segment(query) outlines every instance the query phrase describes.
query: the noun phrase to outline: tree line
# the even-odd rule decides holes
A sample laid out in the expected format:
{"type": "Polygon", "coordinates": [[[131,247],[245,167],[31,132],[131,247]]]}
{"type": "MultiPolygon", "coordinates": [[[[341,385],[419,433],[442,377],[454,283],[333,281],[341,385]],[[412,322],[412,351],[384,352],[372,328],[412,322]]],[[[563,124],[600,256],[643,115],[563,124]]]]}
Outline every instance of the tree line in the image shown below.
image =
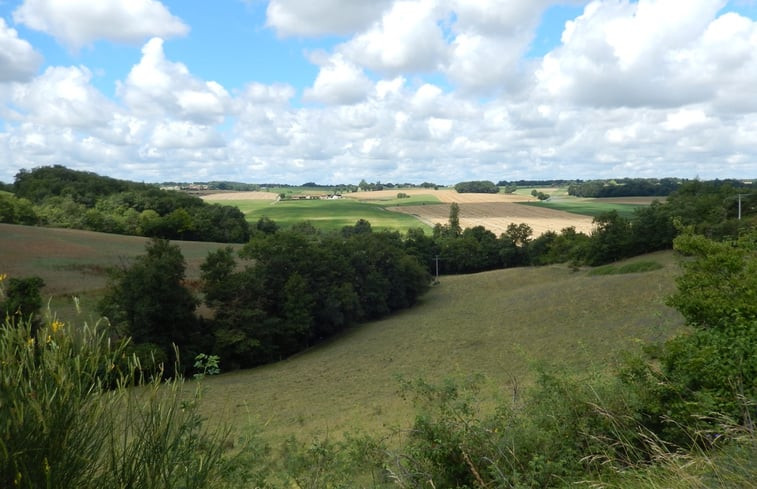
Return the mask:
{"type": "Polygon", "coordinates": [[[185,283],[185,263],[179,248],[165,240],[153,240],[148,243],[145,254],[130,265],[114,271],[108,291],[100,305],[100,311],[122,335],[131,337],[145,357],[170,358],[172,344],[178,345],[183,358],[192,359],[197,353],[210,352],[222,357],[227,368],[248,367],[282,359],[339,333],[359,322],[380,318],[397,310],[412,306],[430,286],[430,273],[405,251],[401,234],[394,232],[373,232],[365,220],[338,233],[321,233],[306,224],[282,231],[271,220],[261,219],[250,241],[237,252],[229,246],[210,253],[202,265],[200,292],[204,304],[211,313],[202,319],[194,315],[200,300],[185,283]]]}
{"type": "Polygon", "coordinates": [[[0,222],[32,225],[36,224],[120,234],[187,240],[243,243],[249,239],[250,229],[243,213],[236,207],[205,203],[202,199],[180,192],[162,190],[154,185],[114,179],[89,172],[77,171],[57,165],[20,171],[16,176],[12,194],[0,194],[0,222]]]}

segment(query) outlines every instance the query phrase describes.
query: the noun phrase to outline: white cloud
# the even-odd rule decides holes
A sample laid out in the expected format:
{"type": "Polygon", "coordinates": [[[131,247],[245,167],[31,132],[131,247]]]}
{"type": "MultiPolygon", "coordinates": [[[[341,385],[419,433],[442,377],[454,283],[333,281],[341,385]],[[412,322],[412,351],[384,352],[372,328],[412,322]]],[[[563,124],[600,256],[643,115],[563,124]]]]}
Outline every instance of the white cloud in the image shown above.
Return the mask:
{"type": "Polygon", "coordinates": [[[156,36],[166,38],[184,35],[190,30],[180,19],[171,14],[163,4],[155,0],[25,0],[13,13],[14,21],[32,29],[48,33],[70,48],[75,50],[99,40],[106,40],[127,43],[139,43],[150,37],[156,36]]]}
{"type": "MultiPolygon", "coordinates": [[[[143,46],[141,59],[118,85],[114,102],[92,87],[93,74],[83,66],[51,67],[34,79],[31,67],[15,71],[18,82],[0,83],[0,181],[9,179],[19,168],[59,163],[128,178],[160,180],[230,179],[286,182],[427,181],[446,183],[472,179],[611,178],[622,176],[753,177],[757,172],[757,98],[751,96],[757,76],[757,23],[735,13],[717,16],[723,1],[692,0],[684,9],[674,0],[606,0],[587,2],[582,14],[567,24],[560,45],[541,59],[524,59],[541,15],[554,1],[515,2],[507,0],[387,0],[380,2],[337,0],[271,0],[267,23],[282,35],[311,36],[337,32],[351,36],[328,51],[308,51],[307,58],[320,69],[302,89],[290,84],[267,84],[251,80],[237,92],[193,74],[185,63],[165,58],[162,39],[154,38],[143,46]]],[[[14,32],[0,30],[0,40],[19,40],[14,32]]]]}
{"type": "Polygon", "coordinates": [[[270,0],[267,9],[267,25],[275,29],[281,36],[314,36],[330,34],[350,34],[367,26],[386,8],[391,4],[391,0],[270,0]]]}
{"type": "Polygon", "coordinates": [[[312,87],[305,90],[304,99],[310,101],[316,101],[331,104],[351,104],[363,99],[371,88],[372,83],[359,67],[348,61],[340,54],[335,54],[322,65],[312,87]]]}
{"type": "Polygon", "coordinates": [[[562,46],[546,55],[537,74],[539,88],[548,97],[584,105],[603,106],[646,106],[669,107],[701,102],[712,98],[717,87],[713,82],[710,65],[696,62],[702,37],[725,2],[721,0],[695,0],[687,3],[685,10],[675,0],[642,0],[638,2],[622,1],[595,1],[586,6],[583,14],[567,24],[562,37],[562,46]]]}
{"type": "Polygon", "coordinates": [[[447,55],[448,47],[439,23],[440,16],[446,13],[440,10],[435,0],[397,0],[382,17],[380,21],[375,23],[368,29],[337,48],[346,57],[356,63],[375,71],[392,73],[434,71],[443,63],[447,55]]]}
{"type": "Polygon", "coordinates": [[[158,124],[155,128],[149,142],[150,146],[160,149],[176,148],[193,149],[198,148],[221,147],[225,145],[223,138],[209,126],[195,124],[185,121],[172,121],[158,124]]]}
{"type": "Polygon", "coordinates": [[[92,75],[88,68],[82,67],[50,67],[40,76],[25,84],[15,84],[12,93],[13,104],[18,111],[16,117],[25,121],[48,126],[63,127],[93,128],[110,120],[120,109],[90,84],[92,75]]]}
{"type": "Polygon", "coordinates": [[[42,61],[42,56],[26,41],[19,38],[16,30],[8,27],[4,19],[0,16],[0,83],[7,82],[15,82],[26,81],[32,77],[37,71],[42,61]]]}
{"type": "Polygon", "coordinates": [[[227,91],[219,84],[213,81],[205,82],[193,76],[184,64],[167,60],[163,51],[163,39],[153,38],[144,45],[140,62],[131,69],[125,81],[118,83],[117,92],[128,106],[139,114],[146,117],[167,116],[179,119],[185,119],[198,123],[220,123],[229,110],[231,100],[227,91]]]}

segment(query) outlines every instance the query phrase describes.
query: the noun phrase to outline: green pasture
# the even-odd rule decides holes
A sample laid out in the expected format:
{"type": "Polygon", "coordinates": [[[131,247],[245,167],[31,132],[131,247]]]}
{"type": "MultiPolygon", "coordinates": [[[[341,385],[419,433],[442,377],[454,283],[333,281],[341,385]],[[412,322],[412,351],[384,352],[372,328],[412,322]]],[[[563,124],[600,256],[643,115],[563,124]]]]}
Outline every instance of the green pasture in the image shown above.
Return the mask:
{"type": "Polygon", "coordinates": [[[366,432],[379,435],[397,427],[407,428],[412,423],[413,405],[399,396],[400,379],[437,381],[483,375],[484,399],[508,399],[531,386],[534,365],[549,364],[579,372],[606,372],[622,349],[635,349],[638,342],[665,339],[682,328],[682,318],[663,303],[666,296],[673,292],[677,264],[671,251],[642,257],[660,264],[660,269],[623,275],[590,275],[588,269],[575,271],[566,266],[534,267],[494,271],[471,275],[442,277],[441,283],[424,296],[417,306],[385,319],[358,326],[341,336],[281,362],[249,370],[229,372],[205,379],[202,409],[212,422],[229,423],[237,430],[255,429],[273,446],[293,435],[306,443],[314,438],[338,438],[345,433],[366,432]]]}
{"type": "Polygon", "coordinates": [[[595,201],[588,199],[565,198],[552,201],[532,202],[521,202],[518,204],[538,207],[542,207],[595,217],[603,213],[615,210],[622,217],[629,218],[633,216],[635,210],[640,207],[646,207],[646,205],[612,203],[604,201],[595,201]]]}
{"type": "MultiPolygon", "coordinates": [[[[280,226],[285,228],[304,221],[308,221],[318,229],[329,231],[339,230],[345,226],[353,225],[360,219],[364,219],[370,222],[373,229],[378,230],[386,229],[399,231],[403,233],[412,228],[419,228],[428,229],[428,226],[411,216],[389,211],[384,207],[401,204],[411,205],[403,201],[412,201],[412,197],[408,199],[393,199],[389,201],[383,201],[379,204],[370,202],[364,202],[351,199],[327,200],[286,200],[274,202],[269,201],[241,200],[223,201],[227,205],[233,205],[240,208],[249,222],[255,223],[262,217],[267,217],[273,220],[280,226]]],[[[424,199],[417,199],[413,205],[419,205],[424,199]]],[[[426,197],[426,202],[431,202],[430,198],[426,197]]]]}

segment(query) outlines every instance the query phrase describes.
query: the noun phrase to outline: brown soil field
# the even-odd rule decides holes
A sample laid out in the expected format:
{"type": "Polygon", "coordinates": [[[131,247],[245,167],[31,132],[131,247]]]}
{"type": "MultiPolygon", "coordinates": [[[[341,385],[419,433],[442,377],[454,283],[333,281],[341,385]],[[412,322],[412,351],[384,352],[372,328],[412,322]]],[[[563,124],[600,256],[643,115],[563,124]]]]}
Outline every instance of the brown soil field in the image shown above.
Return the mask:
{"type": "MultiPolygon", "coordinates": [[[[45,281],[44,296],[68,295],[105,288],[109,267],[127,264],[135,257],[145,253],[146,238],[67,229],[0,224],[0,273],[13,277],[39,276],[45,281]]],[[[180,246],[187,264],[187,279],[198,280],[200,273],[199,267],[210,251],[226,245],[215,243],[171,241],[180,246]]]]}
{"type": "Polygon", "coordinates": [[[361,200],[391,200],[396,198],[398,192],[402,192],[412,196],[423,195],[435,196],[440,202],[447,203],[451,203],[456,202],[460,204],[467,203],[477,203],[496,202],[505,203],[534,201],[538,200],[531,196],[509,194],[459,193],[451,189],[432,190],[434,189],[392,189],[390,190],[360,192],[345,194],[345,197],[361,200]]]}
{"type": "MultiPolygon", "coordinates": [[[[529,225],[533,230],[534,236],[538,236],[547,231],[553,231],[557,232],[573,225],[577,231],[589,234],[593,228],[592,217],[550,209],[521,205],[511,202],[480,202],[478,203],[460,203],[460,223],[463,228],[475,227],[480,225],[498,235],[504,232],[509,224],[513,223],[517,224],[524,223],[529,225]]],[[[449,205],[422,205],[412,206],[393,207],[391,210],[410,214],[432,226],[436,224],[447,224],[449,216],[449,205]]],[[[481,194],[462,194],[466,195],[483,195],[481,194]]]]}

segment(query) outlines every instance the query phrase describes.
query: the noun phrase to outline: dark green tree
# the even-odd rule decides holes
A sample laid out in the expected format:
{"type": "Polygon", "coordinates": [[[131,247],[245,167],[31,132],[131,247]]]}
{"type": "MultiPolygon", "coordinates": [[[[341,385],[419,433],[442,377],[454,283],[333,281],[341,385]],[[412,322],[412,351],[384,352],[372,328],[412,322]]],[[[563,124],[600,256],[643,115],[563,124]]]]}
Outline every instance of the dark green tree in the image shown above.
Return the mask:
{"type": "Polygon", "coordinates": [[[31,320],[32,327],[36,329],[39,324],[39,317],[42,306],[41,288],[45,286],[42,278],[34,276],[35,277],[17,278],[13,277],[8,279],[6,284],[0,283],[0,314],[5,318],[9,317],[14,318],[18,325],[23,321],[31,320]]]}
{"type": "Polygon", "coordinates": [[[113,270],[110,279],[107,291],[100,303],[100,311],[121,334],[132,338],[135,343],[152,343],[171,355],[173,343],[178,346],[182,354],[182,360],[188,362],[198,347],[202,347],[198,321],[194,314],[198,301],[184,284],[186,264],[179,247],[161,239],[153,239],[146,244],[146,254],[137,257],[133,263],[113,270]]]}

